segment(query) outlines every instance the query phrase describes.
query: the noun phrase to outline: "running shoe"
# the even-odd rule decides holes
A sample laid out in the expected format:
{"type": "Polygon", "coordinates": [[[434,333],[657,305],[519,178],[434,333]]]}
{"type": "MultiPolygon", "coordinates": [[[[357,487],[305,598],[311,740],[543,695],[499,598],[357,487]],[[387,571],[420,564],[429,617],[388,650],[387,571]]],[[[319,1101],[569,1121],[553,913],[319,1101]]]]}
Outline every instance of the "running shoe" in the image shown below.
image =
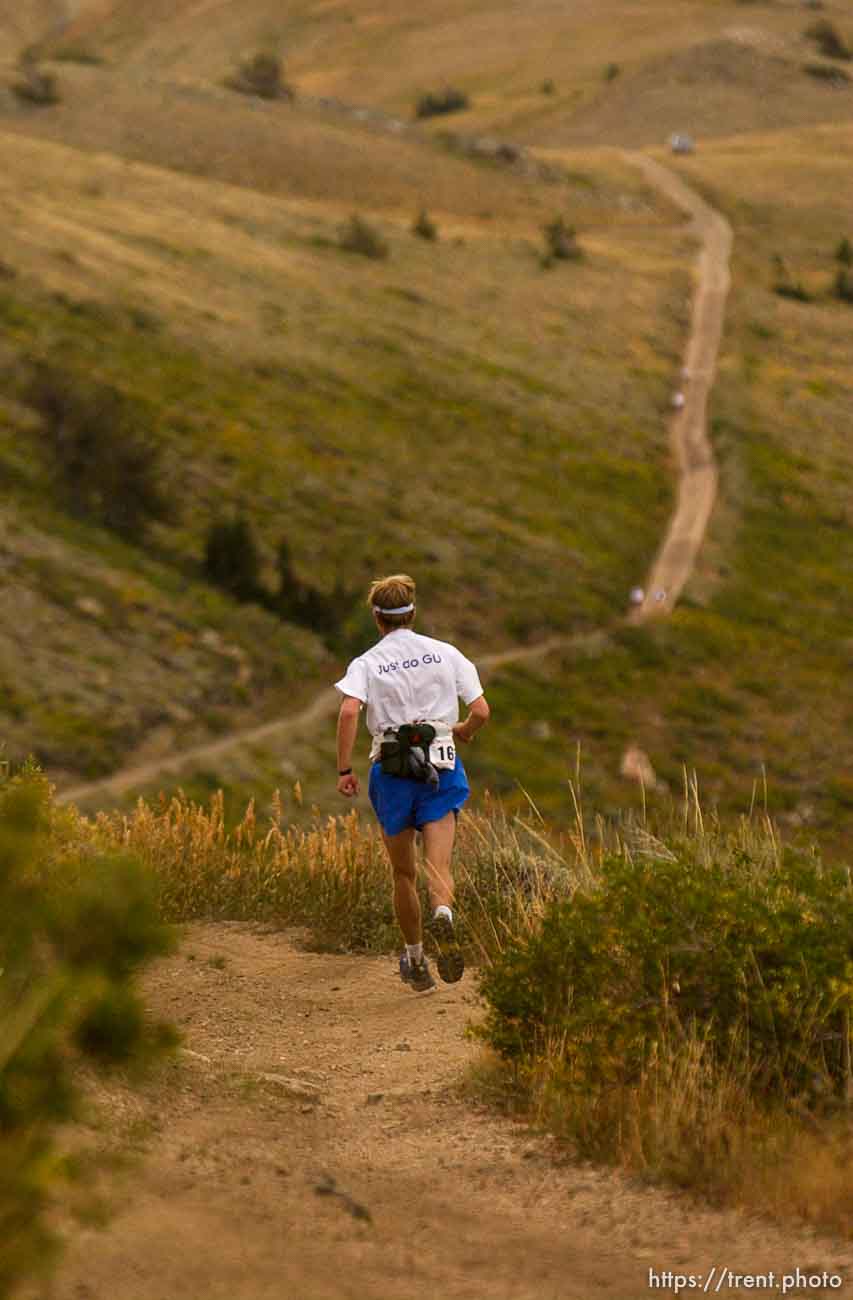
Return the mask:
{"type": "Polygon", "coordinates": [[[408,955],[405,951],[400,957],[399,968],[401,980],[411,986],[415,992],[424,992],[434,989],[436,984],[425,957],[418,963],[410,961],[408,955]]]}
{"type": "Polygon", "coordinates": [[[464,957],[455,933],[453,923],[442,913],[430,922],[428,930],[435,951],[437,968],[442,981],[449,983],[460,981],[464,971],[464,957]]]}

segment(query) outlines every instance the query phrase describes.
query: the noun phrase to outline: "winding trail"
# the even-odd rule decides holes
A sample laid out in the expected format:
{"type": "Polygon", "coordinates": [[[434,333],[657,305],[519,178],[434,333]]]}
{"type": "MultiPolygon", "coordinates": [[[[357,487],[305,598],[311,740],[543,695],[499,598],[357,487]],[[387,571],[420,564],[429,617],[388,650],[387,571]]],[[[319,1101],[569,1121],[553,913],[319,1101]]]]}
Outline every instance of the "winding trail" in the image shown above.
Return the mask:
{"type": "MultiPolygon", "coordinates": [[[[644,154],[627,150],[620,155],[631,165],[640,169],[650,183],[692,218],[692,228],[701,244],[691,324],[685,358],[685,404],[672,418],[671,439],[679,476],[675,509],[646,581],[644,602],[624,615],[630,624],[670,615],[692,571],[716,500],[718,475],[707,430],[708,400],[716,371],[730,281],[729,262],[733,237],[729,222],[668,168],[644,154]]],[[[92,803],[99,799],[115,799],[167,777],[176,777],[191,768],[207,765],[240,748],[266,743],[286,749],[288,742],[328,722],[337,710],[337,696],[327,688],[299,713],[275,719],[180,752],[119,770],[108,777],[72,787],[56,794],[58,803],[92,803]]],[[[504,666],[545,657],[550,651],[581,645],[604,634],[587,632],[571,637],[553,637],[535,646],[511,649],[482,657],[477,663],[485,676],[504,666]]]]}
{"type": "Polygon", "coordinates": [[[622,155],[633,165],[640,168],[651,183],[692,217],[693,228],[702,241],[685,364],[684,406],[673,417],[671,435],[679,473],[676,508],[647,578],[644,603],[628,616],[633,623],[670,613],[692,572],[716,501],[718,474],[708,433],[708,401],[716,372],[730,281],[729,264],[734,235],[728,221],[671,171],[645,154],[632,152],[622,155]]]}

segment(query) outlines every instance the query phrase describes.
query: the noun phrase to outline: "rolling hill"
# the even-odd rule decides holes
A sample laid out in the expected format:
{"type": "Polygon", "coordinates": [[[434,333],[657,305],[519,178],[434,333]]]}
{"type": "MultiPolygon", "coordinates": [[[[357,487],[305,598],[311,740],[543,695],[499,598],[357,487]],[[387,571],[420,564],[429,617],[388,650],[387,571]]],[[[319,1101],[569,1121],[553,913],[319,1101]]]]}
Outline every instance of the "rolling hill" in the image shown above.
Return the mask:
{"type": "MultiPolygon", "coordinates": [[[[490,689],[499,719],[471,760],[478,779],[513,800],[521,783],[549,815],[571,811],[566,781],[580,741],[590,805],[614,814],[633,794],[618,768],[627,743],[648,751],[665,800],[694,765],[712,804],[745,808],[766,771],[772,807],[805,836],[841,845],[853,821],[849,623],[844,596],[850,585],[849,306],[833,291],[836,250],[849,229],[852,90],[844,63],[819,54],[801,4],[484,2],[460,6],[429,0],[417,10],[375,1],[276,3],[105,3],[59,18],[47,6],[23,5],[1,26],[6,64],[39,35],[62,94],[55,107],[31,107],[0,91],[0,203],[6,235],[0,302],[8,399],[0,409],[0,457],[8,523],[3,537],[14,607],[32,611],[3,633],[9,752],[35,751],[67,780],[266,716],[327,680],[365,632],[354,594],[376,570],[409,566],[419,576],[432,633],[462,637],[472,654],[550,635],[608,627],[653,554],[672,499],[665,418],[684,343],[694,245],[678,214],[649,190],[613,147],[659,148],[674,129],[697,135],[697,154],[676,164],[731,220],[735,233],[734,283],[711,419],[723,490],[700,566],[671,622],[619,632],[501,676],[490,689]],[[62,356],[62,365],[145,403],[168,453],[181,518],[153,529],[147,552],[63,511],[38,446],[38,425],[24,399],[32,359],[62,356]],[[336,641],[229,600],[202,582],[205,531],[226,507],[246,511],[257,530],[269,588],[279,541],[287,537],[299,576],[329,596],[338,580],[349,593],[336,641]],[[238,59],[262,48],[281,54],[296,100],[264,103],[223,86],[238,59]],[[542,269],[542,227],[559,215],[578,229],[583,261],[542,269]],[[419,94],[456,84],[471,97],[469,110],[407,129],[419,94]],[[340,227],[356,212],[374,224],[391,249],[387,259],[359,258],[340,249],[340,227]],[[532,153],[472,157],[465,141],[485,135],[546,151],[550,172],[532,165],[532,153]],[[112,594],[142,585],[147,593],[133,626],[112,594]],[[411,222],[425,208],[439,226],[437,242],[415,238],[411,222]],[[79,606],[92,593],[100,614],[79,606]]],[[[268,788],[282,777],[281,756],[263,752],[226,775],[243,790],[268,788]]],[[[282,770],[325,801],[319,758],[310,745],[282,770]]],[[[822,14],[853,40],[846,6],[826,4],[822,14]]]]}

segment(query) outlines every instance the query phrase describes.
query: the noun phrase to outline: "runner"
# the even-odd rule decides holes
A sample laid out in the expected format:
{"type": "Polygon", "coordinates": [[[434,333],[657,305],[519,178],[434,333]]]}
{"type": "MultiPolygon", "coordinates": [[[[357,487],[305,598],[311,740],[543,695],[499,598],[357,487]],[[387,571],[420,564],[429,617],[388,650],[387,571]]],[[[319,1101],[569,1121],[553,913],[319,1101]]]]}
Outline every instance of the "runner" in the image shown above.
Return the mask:
{"type": "Polygon", "coordinates": [[[422,832],[428,890],[433,917],[427,928],[435,949],[439,974],[446,983],[460,980],[465,964],[454,930],[451,861],[458,812],[469,796],[468,778],[456,753],[457,743],[469,743],[490,716],[476,668],[453,645],[415,633],[415,582],[401,573],[372,583],[367,601],[381,636],[378,643],[352,662],[336,688],[342,695],[337,734],[338,792],[349,798],[359,794],[359,781],[352,769],[352,756],[361,706],[367,706],[367,726],[371,736],[369,796],[380,823],[392,869],[394,908],[406,945],[400,960],[400,977],[418,993],[436,987],[423,947],[421,909],[416,885],[415,832],[422,832]],[[459,696],[470,709],[466,720],[459,723],[459,696]]]}

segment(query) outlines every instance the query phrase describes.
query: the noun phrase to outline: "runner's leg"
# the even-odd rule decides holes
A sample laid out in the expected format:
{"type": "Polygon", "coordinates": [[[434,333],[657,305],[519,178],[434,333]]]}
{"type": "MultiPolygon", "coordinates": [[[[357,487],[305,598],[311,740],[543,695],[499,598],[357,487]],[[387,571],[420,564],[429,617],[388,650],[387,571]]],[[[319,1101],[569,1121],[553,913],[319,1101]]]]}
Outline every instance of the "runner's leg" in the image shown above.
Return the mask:
{"type": "Polygon", "coordinates": [[[448,983],[455,983],[462,977],[465,965],[464,958],[451,917],[454,887],[450,864],[455,834],[456,818],[451,812],[439,820],[423,824],[425,862],[431,903],[434,914],[428,925],[439,974],[442,980],[448,983]]]}
{"type": "Polygon", "coordinates": [[[456,829],[456,817],[452,811],[439,820],[427,822],[422,826],[425,866],[430,900],[433,911],[440,905],[453,906],[454,884],[451,872],[451,861],[456,829]]]}
{"type": "Polygon", "coordinates": [[[394,884],[393,893],[395,914],[407,945],[414,945],[422,942],[421,911],[416,884],[416,867],[414,847],[415,830],[408,828],[391,837],[383,832],[383,838],[392,867],[394,884]]]}

